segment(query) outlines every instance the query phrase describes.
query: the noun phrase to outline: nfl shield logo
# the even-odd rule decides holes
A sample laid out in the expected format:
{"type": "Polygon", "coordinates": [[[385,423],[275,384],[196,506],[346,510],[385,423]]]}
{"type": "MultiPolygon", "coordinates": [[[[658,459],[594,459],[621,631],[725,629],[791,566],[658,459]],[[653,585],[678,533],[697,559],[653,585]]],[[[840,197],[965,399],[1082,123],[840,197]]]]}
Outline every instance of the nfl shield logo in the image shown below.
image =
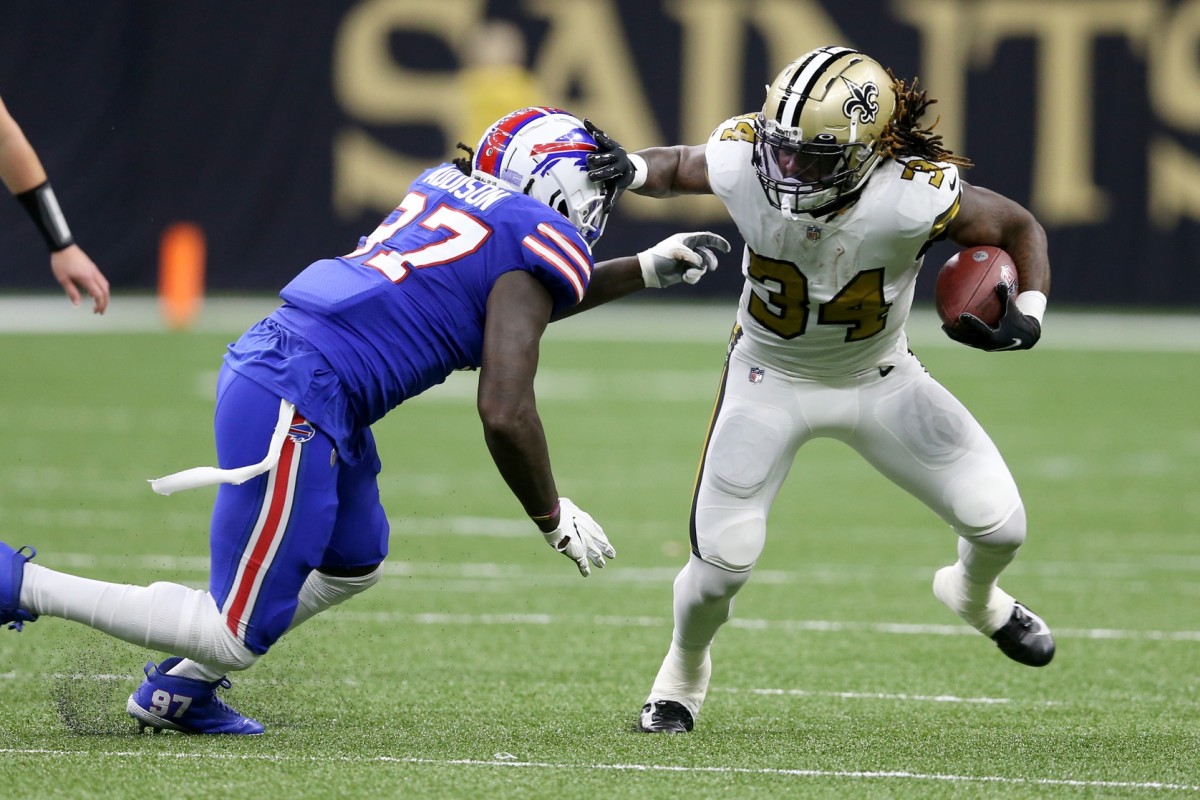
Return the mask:
{"type": "Polygon", "coordinates": [[[808,240],[813,241],[820,241],[822,234],[822,228],[817,225],[809,225],[806,229],[806,235],[808,240]]]}
{"type": "Polygon", "coordinates": [[[760,367],[751,367],[748,378],[749,382],[756,384],[761,383],[764,377],[764,370],[760,367]]]}

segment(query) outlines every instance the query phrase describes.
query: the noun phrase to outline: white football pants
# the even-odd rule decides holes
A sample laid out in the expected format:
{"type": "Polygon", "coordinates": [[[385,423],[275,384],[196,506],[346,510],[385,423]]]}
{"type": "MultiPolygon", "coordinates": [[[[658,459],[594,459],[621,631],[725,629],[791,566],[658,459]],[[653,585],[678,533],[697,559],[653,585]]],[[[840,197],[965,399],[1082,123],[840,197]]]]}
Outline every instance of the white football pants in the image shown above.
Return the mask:
{"type": "Polygon", "coordinates": [[[717,629],[729,618],[734,594],[743,586],[765,545],[767,515],[801,445],[817,437],[833,438],[851,446],[882,474],[928,506],[959,535],[959,570],[963,583],[960,615],[974,615],[980,627],[999,627],[987,603],[1000,573],[1009,564],[1025,537],[1025,516],[1016,484],[993,442],[962,404],[930,376],[911,353],[900,357],[891,369],[877,369],[833,382],[794,377],[749,359],[735,347],[730,356],[703,458],[693,508],[692,560],[675,581],[674,641],[648,699],[673,699],[686,704],[695,716],[703,700],[709,675],[708,648],[717,629]]]}

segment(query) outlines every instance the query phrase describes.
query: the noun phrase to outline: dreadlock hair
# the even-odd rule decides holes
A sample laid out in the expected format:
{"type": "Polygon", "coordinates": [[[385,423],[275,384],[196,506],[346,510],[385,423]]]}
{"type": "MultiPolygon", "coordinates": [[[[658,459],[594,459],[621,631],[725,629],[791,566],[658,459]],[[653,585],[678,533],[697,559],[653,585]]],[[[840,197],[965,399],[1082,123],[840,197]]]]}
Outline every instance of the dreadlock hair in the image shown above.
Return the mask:
{"type": "Polygon", "coordinates": [[[889,68],[888,73],[893,82],[892,86],[897,98],[896,112],[885,128],[881,136],[883,156],[892,158],[913,156],[929,160],[950,163],[965,169],[971,168],[974,164],[969,158],[956,155],[942,146],[942,136],[932,133],[941,117],[936,118],[928,128],[922,128],[917,124],[927,108],[938,101],[928,98],[926,90],[918,91],[918,79],[914,78],[910,86],[902,79],[897,78],[889,68]]]}
{"type": "Polygon", "coordinates": [[[452,163],[464,174],[470,176],[472,172],[472,167],[475,150],[461,141],[457,143],[457,149],[465,151],[468,155],[453,159],[452,163]]]}

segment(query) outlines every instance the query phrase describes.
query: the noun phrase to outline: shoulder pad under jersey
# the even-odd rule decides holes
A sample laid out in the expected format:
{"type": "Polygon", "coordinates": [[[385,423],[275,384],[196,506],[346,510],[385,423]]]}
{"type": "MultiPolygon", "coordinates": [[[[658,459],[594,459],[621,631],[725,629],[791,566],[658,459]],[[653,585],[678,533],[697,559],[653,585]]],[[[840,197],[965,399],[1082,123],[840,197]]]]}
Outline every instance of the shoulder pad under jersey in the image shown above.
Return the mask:
{"type": "Polygon", "coordinates": [[[958,213],[962,192],[962,183],[957,166],[946,162],[934,161],[913,157],[899,158],[889,165],[897,174],[900,191],[899,206],[906,214],[919,219],[929,219],[930,239],[940,238],[948,225],[958,213]]]}
{"type": "Polygon", "coordinates": [[[528,226],[520,243],[524,263],[527,269],[545,285],[554,298],[555,313],[575,305],[581,301],[589,284],[593,266],[591,251],[573,224],[560,214],[546,207],[549,213],[528,226]]]}
{"type": "Polygon", "coordinates": [[[755,140],[754,119],[758,115],[751,113],[736,116],[724,121],[714,129],[707,142],[705,153],[707,170],[710,184],[718,195],[728,192],[737,179],[751,163],[751,153],[755,140]]]}

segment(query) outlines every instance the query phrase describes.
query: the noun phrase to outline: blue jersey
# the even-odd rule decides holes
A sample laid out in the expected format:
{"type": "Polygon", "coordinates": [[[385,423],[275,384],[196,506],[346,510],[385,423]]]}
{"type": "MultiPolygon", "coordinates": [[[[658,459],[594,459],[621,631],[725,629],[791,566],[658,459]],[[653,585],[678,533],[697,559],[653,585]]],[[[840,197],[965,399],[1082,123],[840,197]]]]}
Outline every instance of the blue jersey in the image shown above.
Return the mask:
{"type": "Polygon", "coordinates": [[[308,420],[334,437],[350,460],[359,448],[359,431],[384,416],[391,408],[439,383],[454,370],[481,366],[486,301],[497,278],[512,270],[528,271],[552,293],[555,313],[580,302],[587,288],[593,264],[588,246],[568,219],[537,200],[465,176],[454,165],[444,164],[422,174],[399,205],[351,254],[312,263],[282,290],[283,305],[232,345],[225,359],[232,368],[295,403],[308,420]]]}

